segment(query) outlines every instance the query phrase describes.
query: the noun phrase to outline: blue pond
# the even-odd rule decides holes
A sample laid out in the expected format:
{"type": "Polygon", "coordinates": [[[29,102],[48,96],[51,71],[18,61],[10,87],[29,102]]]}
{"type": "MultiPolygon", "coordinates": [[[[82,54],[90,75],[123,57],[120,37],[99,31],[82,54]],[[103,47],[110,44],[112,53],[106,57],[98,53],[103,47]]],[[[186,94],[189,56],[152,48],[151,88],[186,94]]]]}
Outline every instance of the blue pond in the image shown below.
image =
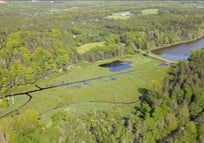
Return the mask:
{"type": "Polygon", "coordinates": [[[98,65],[101,67],[110,68],[108,69],[112,72],[115,72],[127,69],[132,68],[131,63],[133,62],[127,61],[120,61],[116,60],[118,61],[112,61],[114,62],[98,65]]]}
{"type": "Polygon", "coordinates": [[[169,66],[167,64],[163,63],[164,64],[159,64],[160,68],[161,67],[169,66]]]}

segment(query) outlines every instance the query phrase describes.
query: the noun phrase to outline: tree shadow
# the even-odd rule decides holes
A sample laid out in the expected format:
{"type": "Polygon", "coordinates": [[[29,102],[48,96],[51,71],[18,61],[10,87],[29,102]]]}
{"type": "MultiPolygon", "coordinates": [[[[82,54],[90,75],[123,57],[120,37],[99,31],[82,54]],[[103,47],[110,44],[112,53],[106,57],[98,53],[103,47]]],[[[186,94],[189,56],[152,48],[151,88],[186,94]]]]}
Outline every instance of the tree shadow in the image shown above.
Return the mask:
{"type": "Polygon", "coordinates": [[[144,99],[145,101],[145,98],[148,94],[150,90],[146,88],[138,88],[138,90],[141,95],[140,97],[139,95],[139,100],[143,101],[144,99]]]}

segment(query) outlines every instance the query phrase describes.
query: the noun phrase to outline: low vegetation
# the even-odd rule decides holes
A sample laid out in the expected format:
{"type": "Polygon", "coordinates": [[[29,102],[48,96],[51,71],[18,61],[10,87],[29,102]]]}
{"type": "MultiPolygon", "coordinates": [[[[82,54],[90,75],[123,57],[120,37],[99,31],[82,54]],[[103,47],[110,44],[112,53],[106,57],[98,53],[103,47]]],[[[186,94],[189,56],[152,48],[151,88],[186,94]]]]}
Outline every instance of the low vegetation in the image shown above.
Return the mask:
{"type": "MultiPolygon", "coordinates": [[[[30,93],[32,99],[29,104],[19,110],[19,113],[23,113],[24,110],[30,109],[34,109],[38,111],[42,116],[42,120],[48,122],[51,114],[57,111],[61,110],[61,111],[69,109],[69,111],[74,113],[78,109],[77,114],[83,114],[90,110],[103,110],[107,109],[107,107],[119,110],[125,114],[129,108],[131,112],[132,104],[123,105],[123,103],[130,103],[136,101],[140,94],[140,93],[137,89],[150,86],[152,82],[161,81],[163,76],[160,76],[165,74],[165,67],[160,67],[159,65],[161,62],[142,56],[138,54],[138,55],[126,57],[121,57],[120,59],[124,61],[131,61],[132,68],[122,71],[116,72],[112,72],[107,68],[99,67],[100,64],[108,62],[118,58],[110,59],[96,62],[92,63],[80,63],[76,65],[69,69],[66,73],[57,75],[49,78],[40,82],[36,83],[40,88],[44,88],[62,84],[70,83],[74,83],[73,84],[58,87],[40,91],[34,93],[30,93]],[[150,74],[149,71],[153,71],[150,74]],[[73,82],[79,81],[76,83],[73,82]],[[99,103],[99,105],[95,104],[99,103]],[[84,107],[80,106],[84,105],[84,107]]],[[[10,104],[10,106],[3,111],[4,115],[14,108],[14,105],[10,104]]],[[[16,103],[20,102],[22,99],[17,97],[25,97],[25,95],[18,95],[14,98],[16,103]]],[[[33,85],[33,89],[35,90],[38,88],[33,85]]],[[[16,115],[16,112],[12,113],[16,115]]],[[[18,90],[14,89],[16,92],[18,90]]]]}
{"type": "Polygon", "coordinates": [[[81,46],[77,48],[77,52],[80,54],[83,54],[89,51],[94,48],[98,47],[102,47],[103,46],[104,48],[104,42],[98,42],[94,43],[88,43],[81,46]]]}
{"type": "Polygon", "coordinates": [[[147,15],[158,14],[159,9],[144,9],[141,11],[142,15],[147,15]]]}
{"type": "Polygon", "coordinates": [[[132,14],[128,11],[124,11],[126,12],[122,12],[114,13],[110,15],[106,16],[106,18],[116,20],[125,20],[131,18],[132,14]]]}

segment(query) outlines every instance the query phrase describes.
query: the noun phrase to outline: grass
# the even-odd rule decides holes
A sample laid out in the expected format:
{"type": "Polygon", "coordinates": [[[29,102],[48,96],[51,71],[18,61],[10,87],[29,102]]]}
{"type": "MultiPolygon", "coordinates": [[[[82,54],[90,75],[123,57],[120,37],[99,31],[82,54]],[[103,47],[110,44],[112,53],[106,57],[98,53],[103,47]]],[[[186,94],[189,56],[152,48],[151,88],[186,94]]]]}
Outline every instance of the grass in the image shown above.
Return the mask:
{"type": "Polygon", "coordinates": [[[98,77],[107,76],[103,78],[99,79],[92,80],[87,82],[82,82],[45,90],[33,93],[30,95],[33,97],[30,103],[20,109],[20,113],[22,113],[28,109],[34,109],[41,113],[41,122],[48,123],[52,114],[59,111],[69,111],[76,116],[79,116],[86,113],[91,111],[106,110],[116,110],[122,112],[125,116],[132,111],[134,104],[120,104],[123,102],[127,103],[129,102],[136,101],[141,94],[138,90],[140,88],[147,88],[151,87],[152,81],[156,81],[160,82],[164,76],[166,71],[167,67],[161,67],[157,66],[162,63],[161,62],[138,54],[138,55],[115,58],[94,62],[88,63],[81,63],[73,66],[70,70],[63,74],[56,75],[48,79],[43,80],[37,83],[40,87],[45,87],[62,83],[77,81],[98,77]],[[132,68],[125,70],[117,72],[111,72],[106,68],[99,67],[98,65],[104,63],[109,62],[115,60],[132,61],[132,68]]]}
{"type": "Polygon", "coordinates": [[[158,10],[160,9],[144,9],[141,11],[142,15],[147,15],[158,14],[158,10]]]}
{"type": "Polygon", "coordinates": [[[77,48],[77,51],[79,54],[83,54],[95,47],[98,46],[103,46],[104,44],[104,42],[98,42],[94,43],[88,43],[81,46],[77,48]]]}
{"type": "Polygon", "coordinates": [[[36,87],[35,86],[31,84],[26,84],[28,85],[24,85],[11,89],[13,90],[9,90],[9,91],[5,93],[8,95],[14,93],[18,93],[25,92],[30,90],[34,90],[38,88],[36,87]]]}
{"type": "Polygon", "coordinates": [[[107,19],[122,20],[125,20],[130,18],[132,14],[129,13],[131,12],[117,12],[119,13],[114,13],[111,15],[106,16],[107,19]]]}
{"type": "Polygon", "coordinates": [[[6,115],[5,114],[10,112],[11,111],[15,110],[16,109],[25,103],[26,103],[27,99],[28,101],[28,96],[24,95],[21,95],[19,96],[14,97],[15,105],[14,103],[13,105],[11,100],[9,100],[9,104],[10,106],[9,107],[4,109],[0,109],[0,116],[6,115]]]}

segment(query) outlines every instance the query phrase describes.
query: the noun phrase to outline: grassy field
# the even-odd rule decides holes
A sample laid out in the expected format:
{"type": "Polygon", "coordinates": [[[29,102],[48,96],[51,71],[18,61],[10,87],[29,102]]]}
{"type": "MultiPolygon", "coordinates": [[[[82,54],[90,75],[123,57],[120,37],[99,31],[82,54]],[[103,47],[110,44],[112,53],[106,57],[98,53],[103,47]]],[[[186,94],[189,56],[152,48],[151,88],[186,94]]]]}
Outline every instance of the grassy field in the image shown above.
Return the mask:
{"type": "MultiPolygon", "coordinates": [[[[14,97],[14,101],[15,101],[13,105],[11,99],[9,100],[9,104],[10,104],[9,108],[1,109],[0,110],[0,116],[2,116],[16,109],[25,103],[27,103],[25,102],[29,99],[28,96],[24,95],[22,95],[14,97]]],[[[15,111],[14,114],[16,113],[15,111]]]]}
{"type": "Polygon", "coordinates": [[[97,42],[95,43],[91,43],[85,44],[77,48],[77,52],[80,54],[83,54],[95,47],[98,46],[103,46],[104,44],[104,42],[97,42]]]}
{"type": "Polygon", "coordinates": [[[160,9],[144,9],[141,11],[142,15],[147,15],[158,14],[158,10],[160,9]]]}
{"type": "MultiPolygon", "coordinates": [[[[34,109],[38,111],[41,115],[41,121],[47,123],[50,119],[51,115],[55,112],[62,111],[69,111],[77,116],[87,113],[88,111],[107,110],[117,110],[123,113],[124,115],[129,113],[133,110],[134,102],[136,102],[141,94],[137,89],[146,87],[147,88],[151,87],[151,83],[156,80],[160,82],[165,74],[167,68],[158,66],[162,62],[140,55],[136,55],[130,56],[123,57],[88,63],[81,63],[73,66],[70,70],[65,73],[56,75],[51,78],[46,79],[37,83],[41,87],[46,87],[59,84],[66,83],[71,83],[71,84],[64,86],[53,88],[48,89],[41,91],[36,92],[31,94],[32,100],[26,106],[22,107],[19,111],[21,113],[28,109],[34,109]],[[115,60],[132,61],[132,68],[116,72],[111,72],[106,68],[100,67],[97,65],[104,63],[109,62],[115,60]],[[92,79],[89,81],[82,81],[87,79],[92,79]],[[72,83],[76,81],[79,82],[72,83]]],[[[6,110],[14,109],[13,105],[6,110]]],[[[15,100],[21,101],[21,98],[15,100]]]]}
{"type": "Polygon", "coordinates": [[[125,20],[130,18],[132,14],[129,12],[117,12],[119,13],[114,13],[111,15],[106,16],[107,19],[122,20],[125,20]]]}

